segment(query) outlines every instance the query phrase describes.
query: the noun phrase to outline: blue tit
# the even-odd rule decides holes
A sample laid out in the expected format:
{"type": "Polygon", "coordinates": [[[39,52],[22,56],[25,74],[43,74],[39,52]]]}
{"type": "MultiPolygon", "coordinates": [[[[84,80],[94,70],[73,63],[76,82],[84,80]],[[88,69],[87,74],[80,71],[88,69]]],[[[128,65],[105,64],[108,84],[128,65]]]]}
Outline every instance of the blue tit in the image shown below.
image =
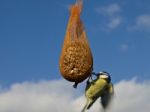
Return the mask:
{"type": "Polygon", "coordinates": [[[106,72],[101,72],[95,75],[98,77],[96,79],[91,81],[92,82],[88,82],[85,90],[86,103],[82,111],[82,112],[86,112],[86,110],[90,109],[90,108],[97,99],[101,97],[101,103],[104,109],[107,107],[111,98],[110,98],[113,93],[114,89],[113,91],[113,86],[111,82],[111,78],[109,74],[106,72]]]}

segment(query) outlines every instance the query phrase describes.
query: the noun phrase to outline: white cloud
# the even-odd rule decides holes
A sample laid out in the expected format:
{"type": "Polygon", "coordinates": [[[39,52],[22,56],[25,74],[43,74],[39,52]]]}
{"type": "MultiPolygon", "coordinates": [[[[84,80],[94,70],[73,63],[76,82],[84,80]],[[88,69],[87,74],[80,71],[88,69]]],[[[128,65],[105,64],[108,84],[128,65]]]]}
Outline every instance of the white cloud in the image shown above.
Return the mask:
{"type": "Polygon", "coordinates": [[[118,27],[119,27],[120,23],[121,25],[122,19],[122,17],[118,14],[121,12],[121,8],[118,4],[114,3],[115,4],[109,4],[109,5],[96,8],[95,7],[95,11],[99,14],[103,15],[107,21],[106,23],[106,27],[105,30],[108,31],[112,30],[118,27]]]}
{"type": "Polygon", "coordinates": [[[129,28],[130,31],[136,30],[143,31],[150,31],[150,15],[148,14],[144,14],[146,15],[142,15],[138,17],[137,18],[135,22],[135,25],[134,25],[130,27],[129,28]]]}
{"type": "MultiPolygon", "coordinates": [[[[52,81],[41,81],[36,83],[30,82],[26,82],[18,84],[13,84],[10,88],[6,90],[1,88],[0,97],[0,112],[79,112],[81,111],[84,104],[85,104],[85,100],[84,95],[80,95],[79,93],[80,89],[74,89],[71,84],[66,81],[60,80],[54,80],[52,81]]],[[[150,90],[150,82],[139,83],[134,80],[129,80],[131,81],[122,81],[116,84],[115,85],[115,91],[116,95],[114,99],[113,103],[111,107],[111,112],[149,112],[150,108],[149,98],[150,90]]],[[[97,101],[90,110],[89,112],[97,112],[100,110],[100,106],[99,101],[97,101]]]]}
{"type": "Polygon", "coordinates": [[[57,80],[55,81],[42,81],[37,83],[27,82],[20,84],[15,84],[11,86],[9,90],[0,93],[0,112],[67,112],[68,110],[74,112],[73,107],[72,101],[76,94],[75,95],[75,90],[71,87],[73,86],[68,85],[68,83],[61,80],[57,80]]]}

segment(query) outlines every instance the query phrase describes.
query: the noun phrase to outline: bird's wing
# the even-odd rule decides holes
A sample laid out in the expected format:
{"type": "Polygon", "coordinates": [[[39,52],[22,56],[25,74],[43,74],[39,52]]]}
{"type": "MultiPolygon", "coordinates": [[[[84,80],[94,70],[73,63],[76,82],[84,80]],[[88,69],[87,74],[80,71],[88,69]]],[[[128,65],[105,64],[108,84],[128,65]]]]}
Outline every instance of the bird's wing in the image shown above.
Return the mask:
{"type": "Polygon", "coordinates": [[[111,82],[108,86],[108,89],[107,87],[104,93],[101,97],[101,103],[103,108],[106,109],[109,105],[114,95],[114,90],[113,85],[111,82]]]}

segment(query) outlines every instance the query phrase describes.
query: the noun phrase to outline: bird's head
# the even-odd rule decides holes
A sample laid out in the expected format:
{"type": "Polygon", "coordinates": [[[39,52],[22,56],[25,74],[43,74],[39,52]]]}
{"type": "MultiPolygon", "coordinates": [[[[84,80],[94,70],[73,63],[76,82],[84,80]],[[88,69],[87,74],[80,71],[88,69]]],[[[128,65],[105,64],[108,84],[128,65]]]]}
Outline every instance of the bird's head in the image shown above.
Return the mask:
{"type": "Polygon", "coordinates": [[[98,75],[99,78],[102,79],[106,80],[108,83],[111,81],[111,78],[108,72],[102,71],[103,72],[99,72],[98,75]]]}

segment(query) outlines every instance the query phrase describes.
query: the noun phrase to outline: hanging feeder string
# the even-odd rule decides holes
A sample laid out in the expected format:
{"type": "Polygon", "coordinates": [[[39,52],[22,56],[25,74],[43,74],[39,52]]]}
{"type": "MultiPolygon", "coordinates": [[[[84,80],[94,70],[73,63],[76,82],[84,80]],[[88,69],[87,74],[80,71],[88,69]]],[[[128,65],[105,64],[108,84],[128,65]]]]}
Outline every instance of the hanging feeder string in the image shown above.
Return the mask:
{"type": "Polygon", "coordinates": [[[83,0],[76,0],[76,6],[79,7],[80,12],[79,10],[80,14],[81,13],[83,5],[83,0]]]}
{"type": "Polygon", "coordinates": [[[76,4],[81,3],[83,3],[83,0],[76,0],[76,4]]]}

